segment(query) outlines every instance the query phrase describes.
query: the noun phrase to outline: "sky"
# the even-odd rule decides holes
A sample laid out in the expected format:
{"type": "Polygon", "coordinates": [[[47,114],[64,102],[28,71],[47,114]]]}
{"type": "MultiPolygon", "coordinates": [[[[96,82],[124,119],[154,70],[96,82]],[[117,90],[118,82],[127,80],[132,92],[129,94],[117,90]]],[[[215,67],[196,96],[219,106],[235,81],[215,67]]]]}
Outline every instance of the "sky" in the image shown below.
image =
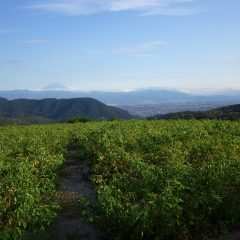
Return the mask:
{"type": "Polygon", "coordinates": [[[71,89],[88,90],[126,91],[142,88],[167,88],[191,91],[212,91],[224,89],[240,89],[240,0],[234,0],[20,0],[0,0],[0,90],[23,89],[39,89],[53,82],[60,82],[71,89]]]}

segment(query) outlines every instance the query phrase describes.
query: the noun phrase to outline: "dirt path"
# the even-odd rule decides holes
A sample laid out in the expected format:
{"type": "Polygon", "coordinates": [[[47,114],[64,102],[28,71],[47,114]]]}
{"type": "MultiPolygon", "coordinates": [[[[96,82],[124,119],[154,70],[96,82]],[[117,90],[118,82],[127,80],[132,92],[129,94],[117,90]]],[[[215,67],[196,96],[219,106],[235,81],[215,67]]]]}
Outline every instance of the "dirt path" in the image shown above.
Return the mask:
{"type": "Polygon", "coordinates": [[[218,237],[209,239],[210,240],[240,240],[240,231],[235,231],[231,233],[230,233],[225,236],[218,237]]]}
{"type": "MultiPolygon", "coordinates": [[[[62,198],[62,209],[57,217],[53,223],[47,231],[47,239],[62,240],[100,240],[105,239],[101,233],[96,230],[93,226],[86,223],[80,213],[78,205],[78,201],[80,197],[84,197],[88,200],[93,201],[95,200],[95,193],[93,187],[88,179],[90,169],[87,165],[83,163],[77,158],[69,157],[66,161],[60,173],[59,186],[59,190],[61,194],[62,198]]],[[[69,155],[74,155],[74,151],[72,150],[69,155]]]]}

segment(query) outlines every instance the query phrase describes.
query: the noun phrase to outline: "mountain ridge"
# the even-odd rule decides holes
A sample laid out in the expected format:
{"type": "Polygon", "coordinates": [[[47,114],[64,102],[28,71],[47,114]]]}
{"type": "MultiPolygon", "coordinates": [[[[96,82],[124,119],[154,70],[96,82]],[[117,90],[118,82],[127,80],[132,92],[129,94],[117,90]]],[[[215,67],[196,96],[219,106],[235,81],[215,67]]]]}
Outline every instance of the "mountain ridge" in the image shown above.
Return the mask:
{"type": "Polygon", "coordinates": [[[68,87],[67,87],[63,84],[59,82],[54,82],[46,86],[39,90],[58,90],[56,91],[63,90],[68,90],[68,87]]]}
{"type": "Polygon", "coordinates": [[[231,120],[240,120],[240,104],[233,104],[235,105],[231,105],[213,109],[204,111],[187,111],[172,113],[170,113],[162,115],[155,115],[147,119],[173,119],[212,119],[231,120]]]}
{"type": "Polygon", "coordinates": [[[6,98],[10,100],[22,98],[29,99],[37,99],[54,98],[58,99],[79,98],[88,97],[96,99],[106,104],[115,105],[147,104],[151,104],[173,102],[197,102],[199,101],[206,102],[227,101],[232,100],[236,101],[240,101],[240,94],[232,96],[230,95],[215,95],[209,96],[193,95],[179,91],[174,90],[148,89],[147,90],[143,90],[127,92],[116,92],[98,91],[84,92],[80,91],[60,90],[40,90],[36,91],[28,90],[20,90],[0,91],[0,97],[6,98]]]}
{"type": "Polygon", "coordinates": [[[75,116],[81,116],[90,118],[96,120],[109,120],[114,118],[121,119],[130,119],[131,115],[126,111],[116,107],[108,106],[92,98],[84,98],[62,99],[58,99],[50,98],[39,100],[31,99],[33,100],[26,99],[22,99],[8,100],[0,97],[0,117],[9,118],[19,118],[40,117],[53,120],[65,120],[75,116]]]}

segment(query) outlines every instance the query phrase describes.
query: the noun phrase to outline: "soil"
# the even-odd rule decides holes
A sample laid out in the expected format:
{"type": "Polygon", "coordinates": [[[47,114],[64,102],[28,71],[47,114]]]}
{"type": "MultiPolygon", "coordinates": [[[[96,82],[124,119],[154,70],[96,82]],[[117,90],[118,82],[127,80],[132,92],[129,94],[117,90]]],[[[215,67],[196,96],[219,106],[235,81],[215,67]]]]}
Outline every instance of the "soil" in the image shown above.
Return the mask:
{"type": "Polygon", "coordinates": [[[208,239],[211,240],[240,240],[240,231],[235,231],[231,233],[230,233],[225,236],[222,236],[214,238],[208,239]]]}
{"type": "MultiPolygon", "coordinates": [[[[78,200],[82,197],[90,201],[91,202],[95,202],[96,195],[92,184],[88,178],[90,173],[90,169],[88,165],[84,163],[79,159],[72,157],[67,158],[59,176],[59,190],[62,204],[62,208],[57,217],[51,226],[47,230],[47,236],[45,236],[45,239],[64,240],[100,240],[107,239],[102,233],[86,222],[80,213],[80,210],[78,206],[78,200]]],[[[74,156],[74,150],[69,151],[69,156],[74,156]]]]}

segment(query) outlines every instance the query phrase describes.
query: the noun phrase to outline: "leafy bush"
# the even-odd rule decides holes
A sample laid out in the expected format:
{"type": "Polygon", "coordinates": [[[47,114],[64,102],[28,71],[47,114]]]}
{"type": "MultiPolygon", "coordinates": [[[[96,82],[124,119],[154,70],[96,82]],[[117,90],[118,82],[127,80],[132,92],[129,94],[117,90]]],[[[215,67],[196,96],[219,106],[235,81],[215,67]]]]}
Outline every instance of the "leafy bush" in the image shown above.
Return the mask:
{"type": "Polygon", "coordinates": [[[56,193],[56,188],[57,172],[64,160],[64,152],[69,140],[69,134],[67,134],[62,125],[59,129],[56,125],[53,130],[50,126],[36,126],[32,127],[11,127],[1,128],[0,143],[0,239],[19,239],[22,234],[27,231],[32,232],[42,230],[53,221],[56,215],[56,212],[59,207],[55,201],[56,193]]]}
{"type": "Polygon", "coordinates": [[[66,124],[20,127],[0,127],[0,239],[18,239],[27,231],[36,232],[43,229],[52,222],[59,207],[55,200],[56,193],[57,173],[64,160],[64,155],[68,145],[72,143],[79,147],[79,157],[86,160],[93,168],[92,180],[96,187],[97,202],[93,205],[81,199],[80,203],[83,214],[105,231],[109,233],[112,239],[203,239],[208,236],[233,228],[240,225],[240,122],[204,121],[134,121],[92,122],[81,124],[66,124]]]}
{"type": "Polygon", "coordinates": [[[87,117],[81,116],[76,116],[72,118],[67,121],[69,123],[81,123],[92,122],[93,120],[87,117]]]}
{"type": "Polygon", "coordinates": [[[213,235],[221,230],[240,225],[240,148],[240,128],[239,123],[235,123],[216,121],[157,121],[153,122],[133,121],[129,122],[104,124],[100,128],[90,131],[85,145],[91,153],[95,152],[94,173],[93,180],[97,186],[98,203],[91,208],[87,205],[89,211],[83,210],[84,214],[106,231],[110,233],[113,239],[203,239],[208,235],[213,235]]]}

